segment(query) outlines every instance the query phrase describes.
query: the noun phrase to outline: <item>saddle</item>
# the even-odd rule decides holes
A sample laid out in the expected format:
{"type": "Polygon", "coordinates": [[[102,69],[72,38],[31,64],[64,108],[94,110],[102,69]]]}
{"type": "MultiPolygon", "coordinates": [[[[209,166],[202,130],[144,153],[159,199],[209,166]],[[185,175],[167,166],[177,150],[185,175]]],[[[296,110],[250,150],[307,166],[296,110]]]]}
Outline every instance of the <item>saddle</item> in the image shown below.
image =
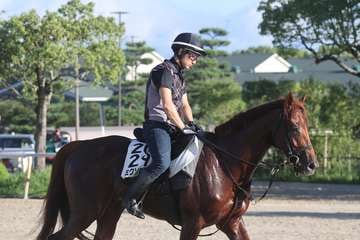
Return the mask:
{"type": "MultiPolygon", "coordinates": [[[[193,137],[192,135],[185,135],[180,132],[175,132],[170,136],[171,138],[171,159],[173,160],[177,158],[184,150],[188,144],[189,144],[193,137]]],[[[142,128],[135,128],[133,132],[133,133],[137,140],[141,142],[145,142],[144,133],[144,129],[142,128]]]]}
{"type": "MultiPolygon", "coordinates": [[[[189,174],[182,170],[175,175],[169,179],[170,170],[168,170],[160,176],[154,183],[152,187],[153,190],[156,189],[155,191],[160,195],[167,195],[174,191],[180,190],[185,188],[190,182],[193,178],[189,174]]],[[[172,161],[179,157],[180,154],[182,153],[192,140],[194,136],[190,135],[185,135],[180,132],[176,132],[171,135],[171,159],[172,161]]],[[[144,128],[135,128],[133,132],[134,135],[137,140],[144,143],[146,142],[144,136],[144,128]]]]}

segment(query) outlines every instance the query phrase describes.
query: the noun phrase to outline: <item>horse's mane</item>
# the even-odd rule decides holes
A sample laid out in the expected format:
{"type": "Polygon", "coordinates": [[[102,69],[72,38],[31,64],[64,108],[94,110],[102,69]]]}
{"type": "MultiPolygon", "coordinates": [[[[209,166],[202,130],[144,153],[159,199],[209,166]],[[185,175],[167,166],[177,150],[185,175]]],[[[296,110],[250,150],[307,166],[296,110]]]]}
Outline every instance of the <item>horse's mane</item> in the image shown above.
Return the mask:
{"type": "Polygon", "coordinates": [[[281,109],[281,111],[284,107],[285,100],[284,99],[280,99],[275,101],[263,104],[256,107],[250,109],[244,112],[241,112],[226,122],[220,125],[215,128],[215,134],[218,136],[223,136],[227,135],[232,132],[241,130],[241,129],[245,128],[258,118],[266,113],[275,109],[281,109]]]}

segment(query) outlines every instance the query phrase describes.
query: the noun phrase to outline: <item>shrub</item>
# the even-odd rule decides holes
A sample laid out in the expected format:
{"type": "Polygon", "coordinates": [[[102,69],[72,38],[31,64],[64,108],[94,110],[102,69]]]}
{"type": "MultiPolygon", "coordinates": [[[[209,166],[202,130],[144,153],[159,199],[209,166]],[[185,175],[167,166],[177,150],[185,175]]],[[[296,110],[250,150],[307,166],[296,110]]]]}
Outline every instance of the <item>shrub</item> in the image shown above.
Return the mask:
{"type": "Polygon", "coordinates": [[[0,196],[5,197],[21,197],[23,196],[24,188],[24,174],[22,173],[15,173],[11,175],[8,178],[0,180],[0,196]]]}
{"type": "Polygon", "coordinates": [[[0,181],[2,181],[8,178],[9,176],[9,174],[5,166],[0,161],[0,181]]]}
{"type": "MultiPolygon", "coordinates": [[[[24,193],[25,179],[25,173],[19,172],[8,176],[7,178],[0,178],[0,197],[23,197],[24,193]]],[[[34,171],[31,177],[29,193],[29,197],[36,198],[40,198],[45,196],[50,178],[51,168],[49,167],[42,171],[34,171]]]]}
{"type": "Polygon", "coordinates": [[[51,167],[49,167],[44,170],[40,171],[34,171],[34,173],[31,178],[30,183],[29,196],[32,197],[44,197],[46,194],[50,178],[51,171],[51,167]]]}

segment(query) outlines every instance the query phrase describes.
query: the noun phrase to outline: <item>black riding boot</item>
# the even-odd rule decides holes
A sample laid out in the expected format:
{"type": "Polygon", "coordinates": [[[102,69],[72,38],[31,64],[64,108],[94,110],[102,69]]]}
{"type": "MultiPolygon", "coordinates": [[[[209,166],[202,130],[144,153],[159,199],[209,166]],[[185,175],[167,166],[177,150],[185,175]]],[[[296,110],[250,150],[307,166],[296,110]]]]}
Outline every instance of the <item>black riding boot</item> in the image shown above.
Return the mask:
{"type": "Polygon", "coordinates": [[[136,180],[131,184],[129,185],[127,190],[125,194],[122,199],[122,206],[127,209],[128,212],[133,215],[139,218],[144,219],[145,217],[142,211],[139,207],[137,200],[142,195],[153,181],[153,179],[144,171],[140,171],[140,173],[136,180]]]}

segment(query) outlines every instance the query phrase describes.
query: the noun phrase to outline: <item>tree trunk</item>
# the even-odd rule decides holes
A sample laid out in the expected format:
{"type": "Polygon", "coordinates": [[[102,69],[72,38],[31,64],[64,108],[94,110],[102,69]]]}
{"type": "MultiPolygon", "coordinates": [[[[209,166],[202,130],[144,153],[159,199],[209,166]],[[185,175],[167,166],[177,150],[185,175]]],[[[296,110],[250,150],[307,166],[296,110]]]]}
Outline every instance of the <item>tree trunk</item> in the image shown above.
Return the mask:
{"type": "MultiPolygon", "coordinates": [[[[46,141],[47,121],[47,112],[51,97],[52,94],[50,90],[46,86],[44,87],[39,87],[37,94],[36,116],[35,145],[35,152],[41,154],[45,154],[46,152],[46,141]]],[[[45,156],[41,157],[37,157],[35,163],[35,167],[38,169],[44,169],[46,164],[45,160],[45,156]]]]}

